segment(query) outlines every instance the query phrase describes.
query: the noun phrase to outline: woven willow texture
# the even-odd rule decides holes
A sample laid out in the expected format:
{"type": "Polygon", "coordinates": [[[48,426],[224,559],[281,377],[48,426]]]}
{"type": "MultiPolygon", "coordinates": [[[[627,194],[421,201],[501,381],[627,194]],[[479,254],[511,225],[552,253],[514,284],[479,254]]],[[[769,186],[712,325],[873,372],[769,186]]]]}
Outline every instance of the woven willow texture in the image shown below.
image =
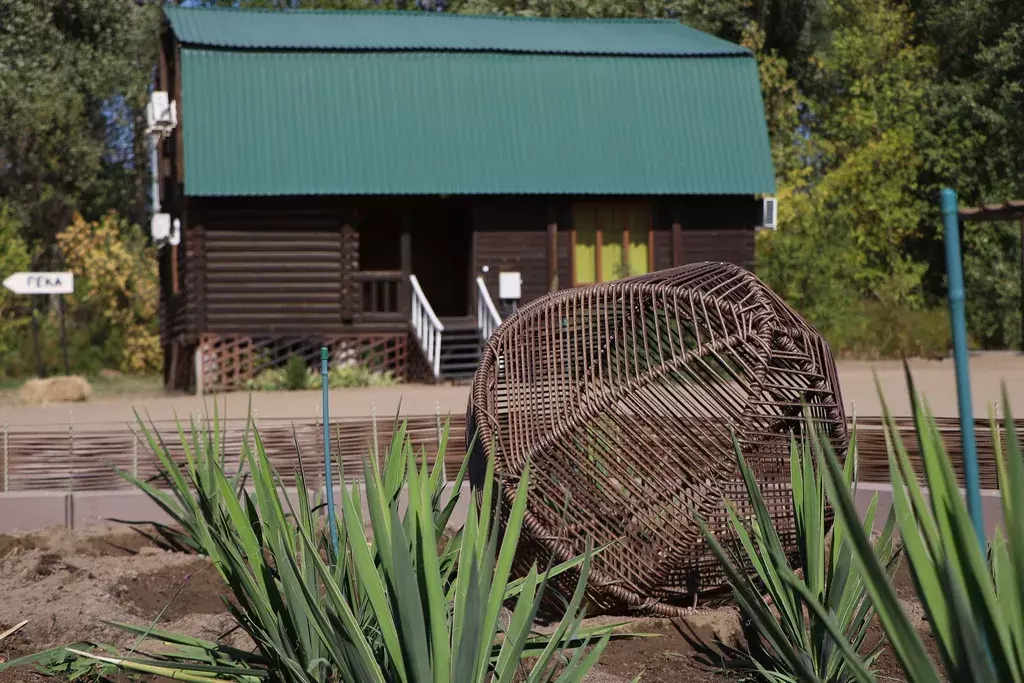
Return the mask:
{"type": "Polygon", "coordinates": [[[613,282],[557,292],[530,303],[508,318],[490,339],[477,372],[470,401],[468,437],[479,431],[474,453],[476,477],[485,456],[494,453],[506,511],[527,459],[532,469],[527,516],[518,564],[561,562],[584,551],[588,536],[598,545],[618,541],[595,558],[588,597],[603,610],[678,614],[701,596],[722,591],[726,581],[692,518],[699,513],[717,533],[728,533],[725,499],[733,500],[741,516],[751,509],[736,464],[730,428],[753,468],[787,549],[796,554],[789,484],[790,434],[805,430],[802,408],[843,454],[849,439],[833,358],[825,340],[750,272],[729,264],[707,262],[613,282]]]}

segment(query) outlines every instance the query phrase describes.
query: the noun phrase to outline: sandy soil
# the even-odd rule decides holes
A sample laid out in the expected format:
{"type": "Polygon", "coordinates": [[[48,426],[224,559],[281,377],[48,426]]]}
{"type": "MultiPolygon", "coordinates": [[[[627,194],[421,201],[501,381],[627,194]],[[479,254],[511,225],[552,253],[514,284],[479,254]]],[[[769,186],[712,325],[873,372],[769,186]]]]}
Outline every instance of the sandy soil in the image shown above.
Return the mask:
{"type": "MultiPolygon", "coordinates": [[[[129,647],[132,638],[99,622],[111,619],[145,626],[157,620],[162,628],[214,640],[231,629],[232,621],[225,612],[221,598],[227,592],[218,575],[204,558],[160,550],[125,526],[101,526],[73,532],[61,529],[0,537],[0,633],[25,618],[29,625],[0,644],[0,661],[85,639],[129,647]]],[[[628,629],[659,637],[612,643],[588,683],[624,683],[641,674],[645,683],[688,683],[737,679],[740,672],[723,670],[729,659],[717,645],[742,646],[742,629],[737,611],[730,606],[704,610],[682,619],[632,619],[628,629]]],[[[919,629],[926,631],[906,571],[897,577],[897,590],[917,618],[919,629]]],[[[878,664],[878,673],[890,680],[903,680],[898,664],[887,653],[878,664]]],[[[0,673],[0,683],[43,681],[29,669],[0,673]]],[[[230,634],[230,643],[241,648],[250,644],[242,633],[230,634]]]]}
{"type": "MultiPolygon", "coordinates": [[[[240,392],[202,398],[191,396],[102,397],[85,404],[53,404],[42,406],[6,406],[2,408],[4,421],[13,426],[66,431],[72,421],[76,430],[105,429],[134,423],[134,409],[156,421],[202,413],[211,413],[215,399],[223,416],[245,418],[251,395],[240,392]]],[[[470,391],[469,386],[402,385],[395,387],[338,390],[331,393],[331,411],[333,417],[369,417],[375,410],[378,415],[392,416],[399,412],[406,415],[465,414],[470,391]]],[[[910,408],[902,365],[899,361],[843,361],[838,363],[841,388],[847,412],[855,411],[860,416],[881,415],[881,407],[875,383],[876,374],[890,408],[896,415],[910,415],[910,408]]],[[[1024,356],[1011,352],[993,352],[975,355],[971,360],[973,405],[976,417],[986,417],[989,403],[1001,401],[1001,384],[1005,381],[1013,405],[1024,406],[1024,356]]],[[[934,361],[917,359],[909,362],[916,384],[937,416],[957,416],[957,403],[953,362],[949,360],[934,361]]],[[[308,419],[319,417],[321,407],[321,393],[314,391],[297,392],[259,392],[251,394],[252,407],[257,418],[308,419]]]]}
{"type": "MultiPolygon", "coordinates": [[[[20,631],[0,643],[0,660],[8,660],[51,647],[88,639],[127,647],[131,641],[123,632],[103,624],[102,619],[148,626],[164,609],[160,623],[170,629],[212,639],[231,629],[232,621],[224,611],[219,595],[226,592],[218,575],[204,558],[159,550],[128,527],[102,526],[73,532],[62,528],[10,536],[0,535],[0,632],[26,618],[30,622],[20,631]]],[[[40,680],[31,671],[0,672],[0,681],[40,680]]]]}

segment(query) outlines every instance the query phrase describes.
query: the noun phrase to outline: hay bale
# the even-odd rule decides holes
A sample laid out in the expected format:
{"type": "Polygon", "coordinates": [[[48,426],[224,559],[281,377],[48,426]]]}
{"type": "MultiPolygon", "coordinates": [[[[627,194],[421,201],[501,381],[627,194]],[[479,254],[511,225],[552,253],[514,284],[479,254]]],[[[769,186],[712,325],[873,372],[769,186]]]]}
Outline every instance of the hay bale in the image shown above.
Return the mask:
{"type": "Polygon", "coordinates": [[[82,402],[89,400],[92,395],[92,387],[84,377],[79,375],[61,376],[44,379],[31,379],[21,386],[18,392],[19,401],[24,404],[39,405],[50,403],[82,402]]]}

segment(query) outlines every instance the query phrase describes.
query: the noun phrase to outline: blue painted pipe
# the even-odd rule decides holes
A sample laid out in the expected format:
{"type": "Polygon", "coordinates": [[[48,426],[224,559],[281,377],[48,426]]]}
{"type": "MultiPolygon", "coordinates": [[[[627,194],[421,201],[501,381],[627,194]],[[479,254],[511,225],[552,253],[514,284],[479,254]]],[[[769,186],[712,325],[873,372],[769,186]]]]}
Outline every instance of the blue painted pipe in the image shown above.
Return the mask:
{"type": "Polygon", "coordinates": [[[332,546],[332,550],[336,558],[340,549],[338,547],[339,543],[333,491],[332,465],[330,443],[329,394],[329,368],[328,363],[329,353],[327,347],[321,347],[321,354],[322,393],[323,411],[323,433],[326,491],[327,505],[332,546]]]}
{"type": "Polygon", "coordinates": [[[962,446],[966,484],[967,505],[984,555],[986,545],[974,426],[974,419],[970,384],[964,288],[961,254],[957,194],[951,188],[944,188],[941,192],[941,207],[943,218],[945,251],[948,280],[948,298],[950,310],[962,446]]]}

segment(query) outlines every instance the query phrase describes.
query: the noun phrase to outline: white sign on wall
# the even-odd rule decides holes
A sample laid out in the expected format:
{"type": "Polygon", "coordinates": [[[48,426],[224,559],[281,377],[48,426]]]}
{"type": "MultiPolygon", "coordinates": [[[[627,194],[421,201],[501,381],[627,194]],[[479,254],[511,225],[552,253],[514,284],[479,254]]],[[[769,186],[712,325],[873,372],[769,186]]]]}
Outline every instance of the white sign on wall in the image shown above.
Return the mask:
{"type": "Polygon", "coordinates": [[[521,298],[521,292],[522,278],[520,272],[499,272],[499,298],[503,300],[517,300],[521,298]]]}
{"type": "Polygon", "coordinates": [[[72,272],[19,272],[8,276],[3,282],[4,287],[17,294],[40,295],[67,294],[74,293],[74,277],[72,272]]]}

